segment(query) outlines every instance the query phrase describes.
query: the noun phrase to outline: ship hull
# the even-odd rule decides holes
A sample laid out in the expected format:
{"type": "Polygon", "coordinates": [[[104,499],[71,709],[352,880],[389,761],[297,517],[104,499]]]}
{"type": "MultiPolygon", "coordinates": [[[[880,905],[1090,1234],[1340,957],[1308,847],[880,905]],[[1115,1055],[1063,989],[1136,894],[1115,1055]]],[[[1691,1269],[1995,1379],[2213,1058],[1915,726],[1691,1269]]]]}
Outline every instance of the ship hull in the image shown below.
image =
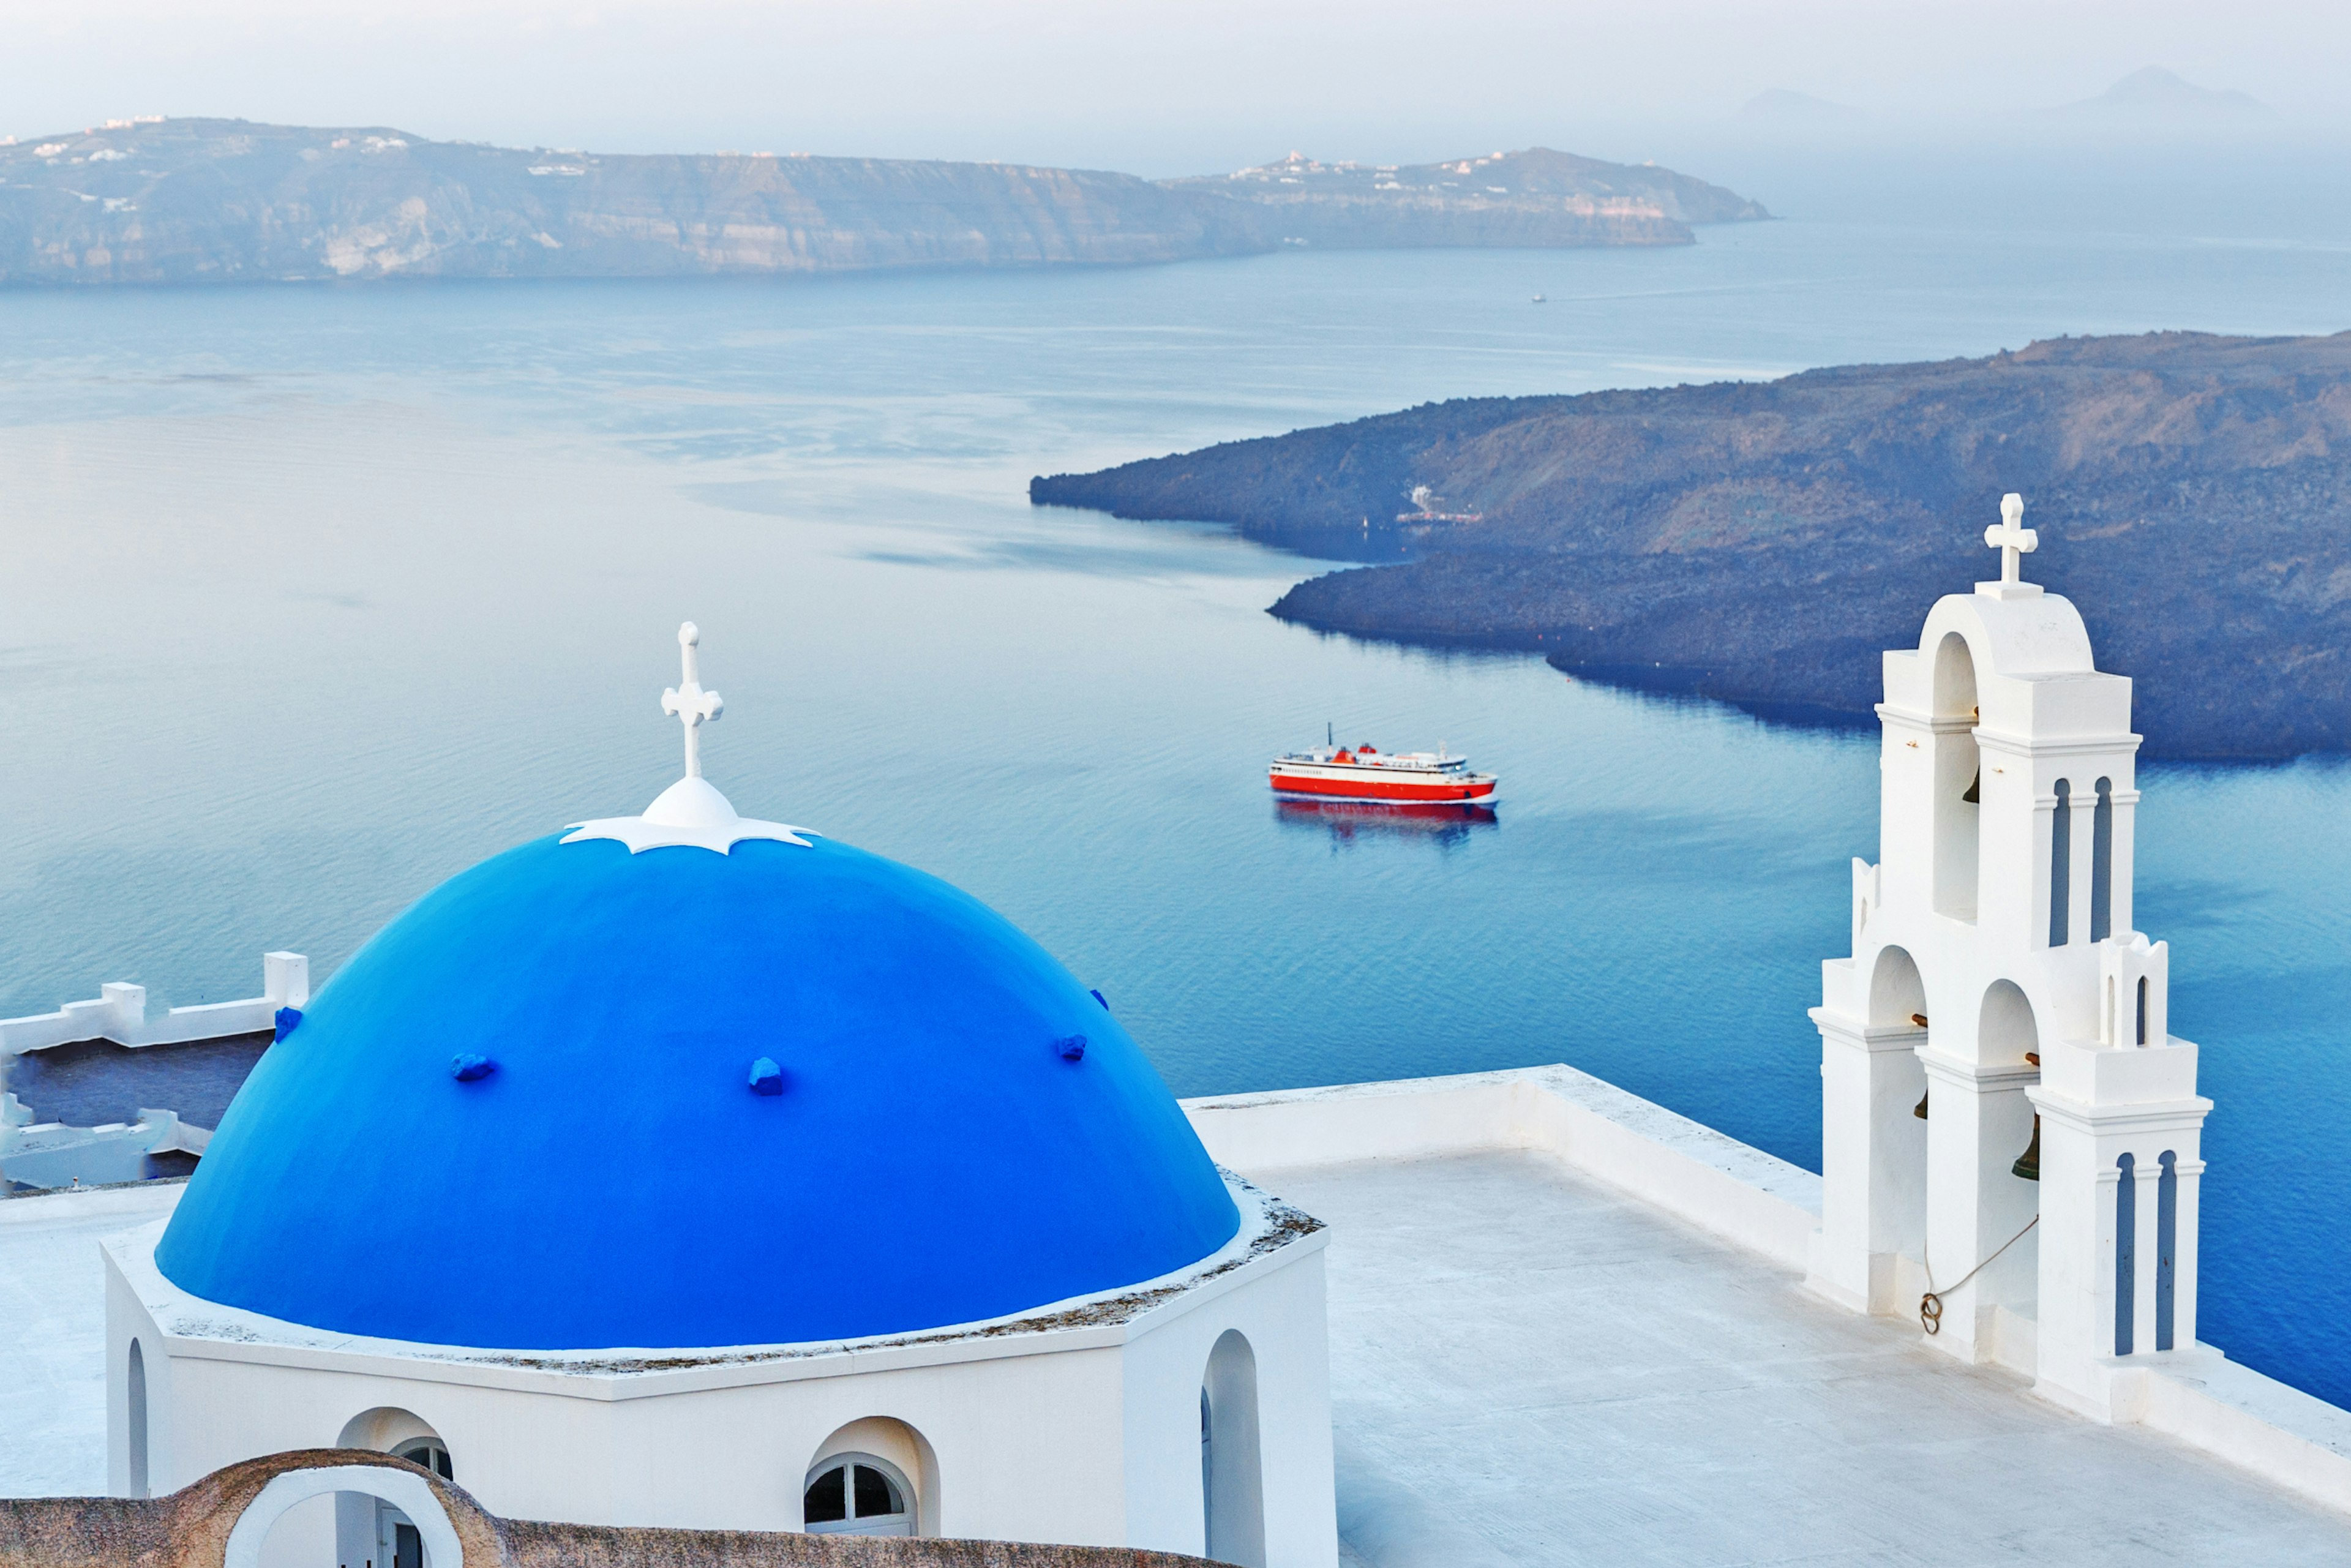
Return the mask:
{"type": "Polygon", "coordinates": [[[1285,799],[1393,804],[1481,806],[1493,804],[1498,795],[1498,781],[1489,776],[1372,777],[1363,773],[1343,773],[1338,769],[1308,771],[1277,768],[1270,772],[1270,784],[1276,795],[1285,799]]]}

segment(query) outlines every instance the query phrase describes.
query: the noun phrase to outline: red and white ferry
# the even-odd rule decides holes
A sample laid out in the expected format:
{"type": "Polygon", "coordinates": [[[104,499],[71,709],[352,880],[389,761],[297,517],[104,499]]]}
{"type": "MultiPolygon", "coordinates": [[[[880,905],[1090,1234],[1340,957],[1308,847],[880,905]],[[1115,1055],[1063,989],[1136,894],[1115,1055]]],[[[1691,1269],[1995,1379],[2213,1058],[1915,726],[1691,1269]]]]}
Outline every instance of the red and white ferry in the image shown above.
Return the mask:
{"type": "Polygon", "coordinates": [[[1497,799],[1498,777],[1469,771],[1466,758],[1447,753],[1441,745],[1437,751],[1384,753],[1372,746],[1333,747],[1280,755],[1270,766],[1270,784],[1275,794],[1290,799],[1406,804],[1490,805],[1497,799]]]}

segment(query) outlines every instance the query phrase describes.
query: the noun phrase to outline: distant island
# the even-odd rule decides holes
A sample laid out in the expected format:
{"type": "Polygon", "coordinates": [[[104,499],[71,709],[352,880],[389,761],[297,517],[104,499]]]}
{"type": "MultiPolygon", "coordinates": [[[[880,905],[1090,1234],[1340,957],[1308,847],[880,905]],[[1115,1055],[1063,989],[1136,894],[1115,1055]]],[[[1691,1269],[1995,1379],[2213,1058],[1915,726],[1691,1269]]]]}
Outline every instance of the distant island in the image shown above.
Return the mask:
{"type": "Polygon", "coordinates": [[[2208,89],[2189,81],[2165,68],[2151,66],[2125,76],[2101,95],[2064,106],[2057,113],[2074,120],[2109,123],[2121,128],[2250,126],[2259,128],[2280,118],[2274,110],[2241,90],[2208,89]]]}
{"type": "Polygon", "coordinates": [[[2167,333],[2047,341],[1983,359],[1817,370],[1776,381],[1552,397],[1466,400],[1031,483],[1031,500],[1143,518],[1225,522],[1253,538],[1315,554],[1393,562],[1316,576],[1290,591],[1271,612],[1317,629],[1405,642],[1541,651],[1557,668],[1628,685],[1718,697],[1787,716],[1865,720],[1879,695],[1878,651],[1910,642],[1920,601],[1995,574],[1980,538],[2004,491],[2022,491],[2042,543],[2027,572],[2082,608],[2106,668],[2147,676],[2136,714],[2151,756],[2267,758],[2351,747],[2351,335],[2273,340],[2167,333]]]}
{"type": "Polygon", "coordinates": [[[1658,246],[1692,244],[1691,225],[1768,218],[1760,204],[1671,170],[1605,162],[1540,149],[1402,168],[1291,158],[1229,175],[1156,182],[1113,172],[1005,164],[758,154],[614,155],[434,141],[388,128],[315,129],[218,120],[162,118],[0,145],[0,284],[168,284],[425,277],[660,277],[1155,263],[1308,247],[1658,246]]]}

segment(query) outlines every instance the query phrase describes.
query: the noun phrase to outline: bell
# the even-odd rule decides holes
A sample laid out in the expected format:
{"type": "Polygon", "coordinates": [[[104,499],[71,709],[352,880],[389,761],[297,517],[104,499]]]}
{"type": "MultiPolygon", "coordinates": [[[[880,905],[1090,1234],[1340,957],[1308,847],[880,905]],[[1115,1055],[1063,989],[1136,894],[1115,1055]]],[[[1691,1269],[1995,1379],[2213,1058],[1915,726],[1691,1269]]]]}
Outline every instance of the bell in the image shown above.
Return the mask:
{"type": "Polygon", "coordinates": [[[2039,1177],[2039,1156],[2040,1116],[2035,1113],[2032,1136],[2027,1148],[2011,1166],[2012,1175],[2022,1179],[2038,1182],[2039,1177]]]}
{"type": "Polygon", "coordinates": [[[1970,785],[1961,799],[1966,803],[1980,804],[1980,768],[1979,768],[1970,785]]]}
{"type": "Polygon", "coordinates": [[[1928,1103],[1929,1092],[1922,1092],[1922,1097],[1914,1109],[1914,1116],[1921,1120],[1928,1120],[1928,1103]]]}

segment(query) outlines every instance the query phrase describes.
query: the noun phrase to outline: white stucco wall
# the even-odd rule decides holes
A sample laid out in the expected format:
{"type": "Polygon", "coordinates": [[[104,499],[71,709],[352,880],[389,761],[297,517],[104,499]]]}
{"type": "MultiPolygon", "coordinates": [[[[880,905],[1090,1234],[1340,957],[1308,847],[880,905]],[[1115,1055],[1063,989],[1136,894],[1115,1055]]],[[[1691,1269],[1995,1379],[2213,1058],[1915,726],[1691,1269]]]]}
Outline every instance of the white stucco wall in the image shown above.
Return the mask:
{"type": "Polygon", "coordinates": [[[1337,1560],[1323,1260],[1318,1249],[1279,1272],[1266,1275],[1186,1313],[1154,1323],[1127,1344],[1125,1434],[1130,1545],[1198,1554],[1204,1552],[1199,1399],[1211,1351],[1224,1332],[1238,1331],[1255,1354],[1265,1543],[1269,1568],[1330,1568],[1337,1560]]]}
{"type": "MultiPolygon", "coordinates": [[[[1248,1335],[1259,1357],[1270,1568],[1332,1568],[1336,1561],[1321,1233],[1293,1234],[1272,1222],[1261,1196],[1236,1183],[1246,1202],[1243,1234],[1225,1255],[1119,1309],[994,1333],[945,1332],[763,1358],[705,1356],[698,1365],[600,1370],[586,1360],[449,1353],[306,1331],[187,1298],[153,1269],[158,1224],[107,1243],[112,1473],[118,1491],[129,1479],[122,1364],[135,1337],[149,1366],[150,1457],[154,1490],[170,1490],[235,1459],[337,1443],[367,1411],[404,1411],[447,1444],[456,1480],[501,1516],[625,1525],[798,1530],[806,1470],[841,1429],[875,1417],[904,1425],[930,1463],[906,1464],[925,1532],[948,1536],[1200,1549],[1199,1388],[1208,1346],[1228,1328],[1248,1335]]],[[[323,1562],[333,1556],[289,1523],[286,1537],[323,1562]]]]}

